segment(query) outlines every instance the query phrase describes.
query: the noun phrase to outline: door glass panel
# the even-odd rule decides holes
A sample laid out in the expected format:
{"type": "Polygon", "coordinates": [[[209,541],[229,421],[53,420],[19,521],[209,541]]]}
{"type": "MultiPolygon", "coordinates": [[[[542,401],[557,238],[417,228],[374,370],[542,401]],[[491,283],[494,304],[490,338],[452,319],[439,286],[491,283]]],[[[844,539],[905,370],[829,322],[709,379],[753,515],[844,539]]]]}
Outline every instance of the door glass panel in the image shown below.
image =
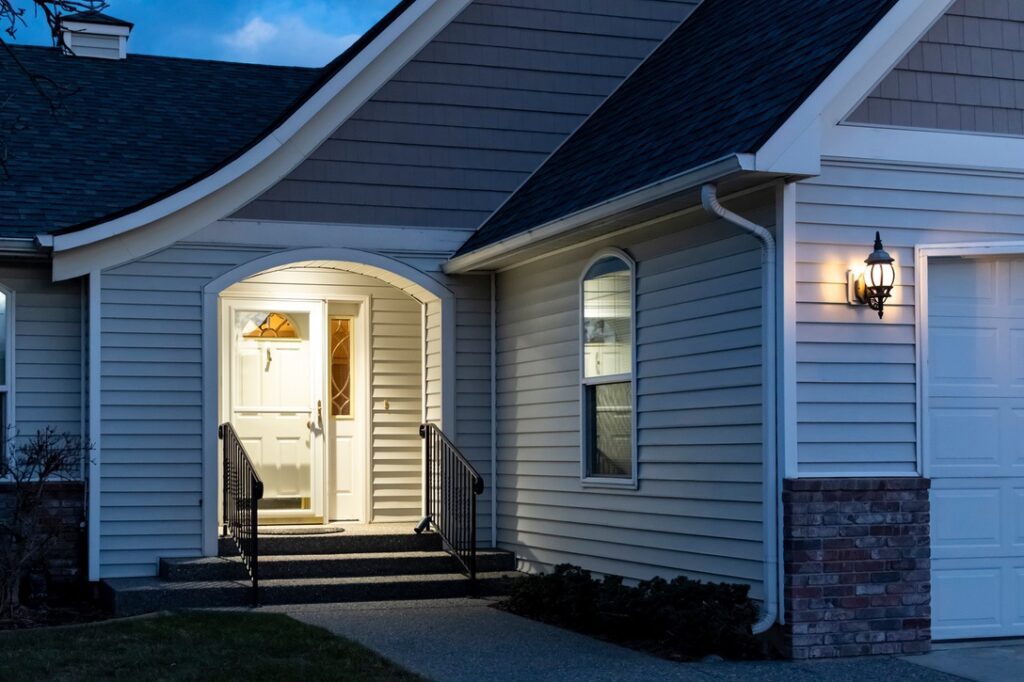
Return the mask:
{"type": "Polygon", "coordinates": [[[330,324],[330,355],[331,415],[337,417],[352,417],[352,411],[352,322],[352,318],[332,318],[330,324]]]}
{"type": "Polygon", "coordinates": [[[264,497],[260,504],[262,510],[312,510],[312,433],[310,428],[312,392],[312,369],[308,312],[282,313],[272,311],[236,310],[233,322],[234,359],[232,377],[233,422],[247,451],[264,483],[264,497]]]}

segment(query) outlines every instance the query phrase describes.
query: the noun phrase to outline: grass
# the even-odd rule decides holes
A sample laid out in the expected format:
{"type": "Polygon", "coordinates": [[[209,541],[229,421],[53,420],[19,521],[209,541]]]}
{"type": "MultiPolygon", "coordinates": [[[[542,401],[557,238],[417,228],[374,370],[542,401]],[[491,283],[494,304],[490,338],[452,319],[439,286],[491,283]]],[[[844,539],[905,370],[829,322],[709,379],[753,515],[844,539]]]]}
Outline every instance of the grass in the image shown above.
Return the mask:
{"type": "Polygon", "coordinates": [[[421,679],[361,646],[281,614],[221,613],[188,613],[78,627],[29,630],[0,633],[0,681],[49,680],[56,682],[108,680],[184,681],[239,680],[262,682],[338,680],[404,682],[421,679]]]}

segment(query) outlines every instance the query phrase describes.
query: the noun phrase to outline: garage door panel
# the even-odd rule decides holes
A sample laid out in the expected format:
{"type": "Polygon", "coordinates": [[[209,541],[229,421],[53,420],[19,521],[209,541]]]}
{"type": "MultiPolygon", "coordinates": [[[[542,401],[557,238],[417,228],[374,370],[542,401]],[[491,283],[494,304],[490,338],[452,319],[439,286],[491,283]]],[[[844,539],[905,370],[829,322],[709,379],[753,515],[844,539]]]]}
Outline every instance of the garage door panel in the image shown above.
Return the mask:
{"type": "Polygon", "coordinates": [[[931,493],[932,537],[932,551],[934,559],[980,556],[990,556],[1003,545],[1000,517],[1002,495],[998,487],[958,487],[934,488],[931,493]],[[977,523],[979,517],[986,518],[986,523],[977,523]]]}
{"type": "Polygon", "coordinates": [[[997,378],[999,367],[999,334],[996,328],[962,328],[934,327],[929,333],[931,363],[930,386],[941,393],[943,388],[960,390],[964,387],[983,388],[995,388],[1000,384],[997,378]]]}
{"type": "Polygon", "coordinates": [[[928,424],[925,433],[925,454],[932,483],[931,498],[933,639],[1024,636],[1024,257],[983,259],[933,259],[929,264],[929,294],[927,390],[928,424]]]}

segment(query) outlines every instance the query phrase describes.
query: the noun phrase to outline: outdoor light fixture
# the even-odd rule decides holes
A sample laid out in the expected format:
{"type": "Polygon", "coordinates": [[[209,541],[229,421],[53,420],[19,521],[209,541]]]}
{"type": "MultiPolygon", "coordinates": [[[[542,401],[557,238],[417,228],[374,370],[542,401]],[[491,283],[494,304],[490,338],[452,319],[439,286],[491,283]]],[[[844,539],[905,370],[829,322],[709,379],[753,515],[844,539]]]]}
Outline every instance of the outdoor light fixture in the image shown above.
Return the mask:
{"type": "Polygon", "coordinates": [[[873,251],[865,261],[866,267],[858,274],[851,270],[848,274],[848,299],[851,304],[865,304],[871,309],[877,311],[880,320],[883,316],[885,302],[890,298],[895,281],[895,273],[894,260],[884,249],[881,241],[879,232],[876,233],[873,251]]]}

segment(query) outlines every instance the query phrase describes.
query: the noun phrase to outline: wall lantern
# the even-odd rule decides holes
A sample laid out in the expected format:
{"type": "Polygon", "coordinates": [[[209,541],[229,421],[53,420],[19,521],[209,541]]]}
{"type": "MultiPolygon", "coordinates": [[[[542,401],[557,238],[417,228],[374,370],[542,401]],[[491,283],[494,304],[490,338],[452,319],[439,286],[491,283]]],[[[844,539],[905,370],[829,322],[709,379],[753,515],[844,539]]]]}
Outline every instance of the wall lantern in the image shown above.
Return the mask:
{"type": "Polygon", "coordinates": [[[894,260],[884,249],[878,231],[876,234],[873,251],[865,261],[866,267],[859,274],[850,270],[848,274],[848,299],[851,304],[858,305],[866,305],[871,309],[877,311],[880,320],[883,316],[885,302],[890,298],[895,281],[895,274],[894,260]]]}

